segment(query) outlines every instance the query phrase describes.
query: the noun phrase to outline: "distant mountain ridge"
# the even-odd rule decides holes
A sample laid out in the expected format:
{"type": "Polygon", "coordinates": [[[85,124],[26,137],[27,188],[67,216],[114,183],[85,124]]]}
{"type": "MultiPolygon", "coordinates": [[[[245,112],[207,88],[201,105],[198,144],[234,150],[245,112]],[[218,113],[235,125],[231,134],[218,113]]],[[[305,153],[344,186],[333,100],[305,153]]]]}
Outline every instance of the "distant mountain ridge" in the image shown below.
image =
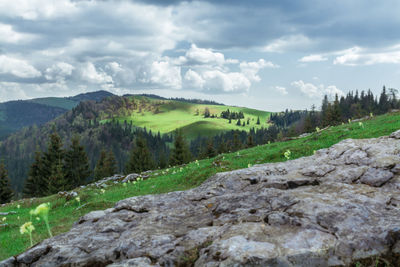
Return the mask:
{"type": "Polygon", "coordinates": [[[80,102],[89,100],[96,101],[100,101],[104,98],[115,95],[106,91],[97,91],[93,92],[85,93],[70,97],[50,97],[22,100],[11,101],[0,103],[0,140],[3,139],[10,134],[19,130],[26,126],[37,125],[42,125],[61,115],[77,106],[80,102]]]}

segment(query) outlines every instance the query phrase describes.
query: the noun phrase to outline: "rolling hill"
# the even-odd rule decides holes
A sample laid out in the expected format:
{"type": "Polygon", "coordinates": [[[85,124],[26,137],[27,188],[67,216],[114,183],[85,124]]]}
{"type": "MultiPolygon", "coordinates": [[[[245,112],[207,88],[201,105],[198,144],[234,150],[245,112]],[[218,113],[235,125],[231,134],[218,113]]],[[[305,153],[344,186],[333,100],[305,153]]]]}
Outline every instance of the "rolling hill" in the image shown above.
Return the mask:
{"type": "Polygon", "coordinates": [[[10,101],[2,103],[0,103],[0,141],[8,135],[19,130],[24,127],[34,125],[41,125],[55,118],[77,106],[82,101],[90,100],[99,101],[106,97],[114,95],[105,91],[97,91],[78,95],[71,97],[55,97],[39,98],[27,100],[10,101]]]}
{"type": "Polygon", "coordinates": [[[256,129],[270,126],[267,122],[271,112],[262,111],[248,108],[211,104],[202,104],[186,102],[178,100],[161,99],[145,96],[125,96],[126,100],[136,103],[131,105],[131,109],[116,113],[123,115],[118,115],[112,118],[104,119],[100,122],[104,123],[113,119],[123,123],[127,122],[139,127],[145,128],[154,132],[159,132],[163,134],[171,133],[177,129],[181,129],[186,137],[190,139],[200,136],[212,136],[230,130],[244,130],[248,131],[252,128],[256,129]],[[244,117],[240,121],[246,125],[236,125],[237,119],[233,120],[229,123],[228,119],[221,118],[221,113],[228,110],[237,113],[242,112],[244,117]],[[204,113],[207,108],[210,113],[210,117],[205,118],[204,113]],[[256,124],[259,117],[260,124],[256,124]]]}
{"type": "MultiPolygon", "coordinates": [[[[139,95],[135,96],[110,96],[98,102],[90,101],[82,101],[75,107],[52,120],[46,123],[44,117],[42,126],[32,125],[21,129],[0,142],[0,155],[5,161],[13,187],[16,191],[21,192],[30,166],[32,164],[35,150],[46,151],[49,135],[55,128],[60,135],[66,148],[74,135],[79,135],[81,142],[85,147],[89,157],[91,168],[94,168],[101,150],[106,149],[114,151],[118,164],[118,171],[123,171],[136,134],[146,128],[145,136],[156,163],[160,161],[160,153],[168,158],[173,132],[177,129],[181,129],[186,137],[193,139],[199,136],[210,137],[233,130],[249,131],[253,128],[270,127],[266,121],[271,113],[252,109],[220,105],[211,102],[207,104],[197,101],[163,99],[163,98],[139,95]],[[228,119],[221,118],[221,112],[229,110],[236,116],[240,113],[244,124],[240,126],[236,125],[237,119],[232,119],[230,124],[228,119]],[[209,110],[210,116],[206,119],[204,115],[205,110],[209,110]],[[259,117],[261,124],[256,124],[259,117]]],[[[60,101],[53,98],[47,98],[38,100],[57,109],[64,110],[59,107],[60,101]]],[[[45,107],[43,104],[29,102],[29,104],[45,107]]],[[[62,101],[62,105],[70,103],[68,98],[67,101],[62,101]]]]}

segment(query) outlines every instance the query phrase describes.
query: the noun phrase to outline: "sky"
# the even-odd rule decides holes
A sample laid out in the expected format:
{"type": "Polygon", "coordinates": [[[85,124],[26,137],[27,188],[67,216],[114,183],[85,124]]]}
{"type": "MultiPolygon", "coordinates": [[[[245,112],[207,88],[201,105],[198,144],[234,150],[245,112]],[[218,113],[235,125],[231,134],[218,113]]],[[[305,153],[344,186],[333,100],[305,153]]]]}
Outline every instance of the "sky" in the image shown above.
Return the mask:
{"type": "Polygon", "coordinates": [[[156,94],[167,97],[201,98],[233,105],[250,107],[270,111],[278,111],[286,109],[309,109],[314,104],[319,108],[323,95],[327,94],[331,97],[344,94],[351,90],[371,90],[376,94],[380,94],[383,84],[390,88],[400,88],[400,0],[338,0],[334,1],[318,0],[252,0],[244,1],[234,0],[208,1],[150,0],[144,1],[112,0],[0,0],[0,102],[11,100],[51,96],[70,96],[90,91],[107,90],[118,95],[141,93],[156,94]]]}

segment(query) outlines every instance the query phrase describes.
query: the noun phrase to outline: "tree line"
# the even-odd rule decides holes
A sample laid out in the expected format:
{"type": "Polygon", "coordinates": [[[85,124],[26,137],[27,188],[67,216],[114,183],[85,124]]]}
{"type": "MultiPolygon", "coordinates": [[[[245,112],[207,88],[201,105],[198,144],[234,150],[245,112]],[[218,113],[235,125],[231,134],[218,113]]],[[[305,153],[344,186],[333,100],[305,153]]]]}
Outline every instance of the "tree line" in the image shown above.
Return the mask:
{"type": "MultiPolygon", "coordinates": [[[[348,120],[366,116],[382,114],[392,109],[400,109],[400,102],[396,96],[397,91],[393,89],[388,90],[384,87],[380,96],[374,96],[371,91],[351,92],[344,96],[336,96],[332,102],[326,95],[322,101],[321,110],[317,111],[313,106],[310,111],[288,111],[272,114],[270,120],[273,124],[267,128],[252,129],[248,132],[244,131],[230,131],[208,138],[200,136],[189,143],[180,131],[176,132],[174,136],[155,134],[150,131],[134,127],[131,123],[123,122],[114,119],[106,123],[100,123],[95,112],[101,112],[91,108],[90,103],[81,105],[66,115],[58,119],[52,128],[46,127],[39,132],[37,128],[31,127],[21,132],[19,136],[7,139],[7,144],[15,150],[4,154],[4,145],[0,154],[20,157],[30,150],[29,146],[35,145],[35,152],[31,160],[26,160],[25,165],[10,165],[23,174],[22,166],[26,168],[27,177],[33,177],[40,172],[44,173],[47,180],[46,186],[39,187],[46,194],[75,187],[94,179],[98,179],[120,172],[130,173],[186,163],[192,160],[215,156],[221,153],[231,152],[250,147],[280,140],[306,132],[314,132],[316,128],[339,124],[348,120]],[[81,169],[66,167],[76,165],[77,158],[82,165],[81,169]],[[78,176],[78,172],[83,173],[82,177],[78,176]],[[88,160],[84,160],[84,151],[88,160]],[[65,124],[64,120],[72,120],[65,124]],[[43,137],[46,132],[48,137],[43,137]],[[173,146],[169,148],[171,141],[173,146]]],[[[27,184],[32,183],[34,188],[44,182],[32,182],[32,178],[28,178],[27,184]]],[[[0,198],[2,188],[9,184],[1,179],[0,184],[0,198]]],[[[0,172],[0,177],[8,175],[6,171],[0,172]]],[[[28,189],[24,189],[26,195],[31,194],[28,189]]],[[[33,189],[36,195],[40,189],[33,189]]]]}

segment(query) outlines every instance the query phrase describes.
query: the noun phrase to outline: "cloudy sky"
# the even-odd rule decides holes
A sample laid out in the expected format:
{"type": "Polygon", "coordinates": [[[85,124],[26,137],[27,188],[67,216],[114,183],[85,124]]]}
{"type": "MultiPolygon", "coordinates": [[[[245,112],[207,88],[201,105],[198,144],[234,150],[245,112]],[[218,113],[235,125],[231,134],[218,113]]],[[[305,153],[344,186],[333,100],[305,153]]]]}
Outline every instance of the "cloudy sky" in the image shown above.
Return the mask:
{"type": "Polygon", "coordinates": [[[134,93],[153,93],[169,97],[181,97],[209,99],[225,103],[274,111],[290,108],[294,109],[309,108],[313,104],[320,105],[322,95],[343,94],[350,90],[370,89],[378,94],[383,86],[400,88],[400,0],[341,0],[333,1],[319,0],[180,1],[156,0],[152,1],[70,0],[0,0],[0,101],[48,96],[67,96],[104,89],[117,94],[134,93]]]}

